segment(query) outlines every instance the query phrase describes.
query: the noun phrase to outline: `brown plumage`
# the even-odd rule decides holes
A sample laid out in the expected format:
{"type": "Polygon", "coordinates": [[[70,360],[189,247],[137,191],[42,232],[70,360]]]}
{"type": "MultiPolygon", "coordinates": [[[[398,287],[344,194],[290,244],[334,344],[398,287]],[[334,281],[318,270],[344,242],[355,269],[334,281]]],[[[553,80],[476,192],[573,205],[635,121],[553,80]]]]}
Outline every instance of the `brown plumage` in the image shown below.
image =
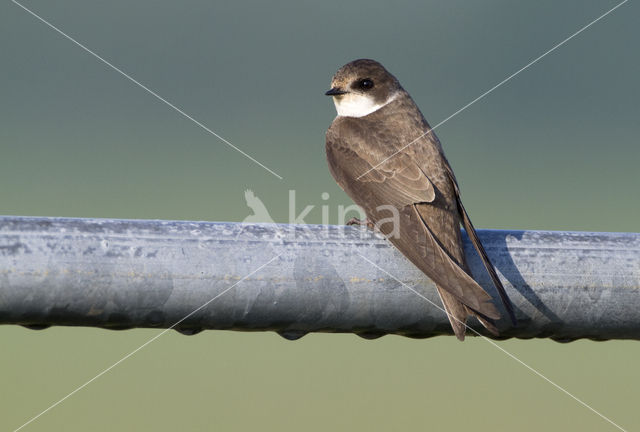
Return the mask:
{"type": "Polygon", "coordinates": [[[362,208],[373,224],[391,217],[392,213],[386,205],[397,209],[399,216],[398,227],[389,222],[376,225],[409,260],[434,281],[457,338],[463,341],[468,314],[476,316],[491,333],[498,334],[494,321],[501,318],[489,295],[472,278],[464,256],[460,228],[462,222],[493,280],[514,324],[515,320],[510,302],[488,258],[462,205],[456,180],[439,141],[409,95],[386,69],[373,60],[361,59],[343,66],[332,79],[332,89],[326,93],[333,96],[339,114],[328,129],[326,136],[326,150],[330,171],[338,184],[362,208]],[[420,139],[403,149],[422,134],[420,139]]]}

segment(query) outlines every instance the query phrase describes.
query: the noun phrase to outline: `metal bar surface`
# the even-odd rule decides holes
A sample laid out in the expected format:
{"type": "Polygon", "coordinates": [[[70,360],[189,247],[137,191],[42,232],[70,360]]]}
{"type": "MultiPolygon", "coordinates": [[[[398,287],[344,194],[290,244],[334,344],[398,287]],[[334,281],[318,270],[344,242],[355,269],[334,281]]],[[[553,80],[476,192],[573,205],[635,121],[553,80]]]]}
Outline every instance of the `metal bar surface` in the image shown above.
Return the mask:
{"type": "MultiPolygon", "coordinates": [[[[258,224],[148,220],[123,220],[1,216],[0,221],[0,324],[15,324],[37,329],[53,325],[98,327],[111,329],[148,328],[173,328],[188,335],[207,329],[251,331],[275,331],[289,339],[296,339],[310,332],[351,332],[369,339],[392,333],[416,338],[453,334],[433,284],[384,239],[363,228],[337,226],[258,224]],[[407,287],[415,289],[430,301],[421,298],[407,287]]],[[[518,326],[513,328],[505,318],[498,323],[502,338],[551,338],[560,342],[584,338],[597,340],[620,339],[640,339],[640,234],[622,233],[483,230],[477,232],[501,277],[517,312],[518,326]]],[[[485,270],[465,234],[465,248],[474,277],[497,300],[497,295],[485,270]]],[[[483,335],[488,335],[475,319],[468,324],[483,335]]]]}

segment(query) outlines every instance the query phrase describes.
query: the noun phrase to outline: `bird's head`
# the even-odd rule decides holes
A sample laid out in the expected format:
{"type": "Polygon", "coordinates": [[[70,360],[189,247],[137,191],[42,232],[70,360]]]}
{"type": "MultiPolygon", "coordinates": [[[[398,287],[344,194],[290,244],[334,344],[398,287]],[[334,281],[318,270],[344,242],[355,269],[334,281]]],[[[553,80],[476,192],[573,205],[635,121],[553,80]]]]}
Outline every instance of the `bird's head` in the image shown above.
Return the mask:
{"type": "Polygon", "coordinates": [[[358,59],[343,66],[336,72],[331,81],[331,89],[324,94],[332,97],[339,116],[354,117],[363,117],[381,108],[393,100],[402,88],[397,79],[378,62],[368,59],[358,59]]]}

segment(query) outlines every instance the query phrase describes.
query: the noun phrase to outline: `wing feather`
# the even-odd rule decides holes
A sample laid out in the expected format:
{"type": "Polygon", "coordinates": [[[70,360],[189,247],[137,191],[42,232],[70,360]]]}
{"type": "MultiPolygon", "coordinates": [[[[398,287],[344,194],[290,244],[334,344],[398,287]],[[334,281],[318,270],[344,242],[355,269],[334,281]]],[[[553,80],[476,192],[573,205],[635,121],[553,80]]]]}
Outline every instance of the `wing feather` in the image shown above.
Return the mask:
{"type": "Polygon", "coordinates": [[[462,203],[460,192],[452,170],[447,162],[447,171],[454,186],[457,204],[463,224],[468,235],[480,257],[486,270],[488,272],[504,306],[508,313],[511,321],[514,326],[518,324],[512,304],[500,279],[482,244],[472,223],[462,203]]]}

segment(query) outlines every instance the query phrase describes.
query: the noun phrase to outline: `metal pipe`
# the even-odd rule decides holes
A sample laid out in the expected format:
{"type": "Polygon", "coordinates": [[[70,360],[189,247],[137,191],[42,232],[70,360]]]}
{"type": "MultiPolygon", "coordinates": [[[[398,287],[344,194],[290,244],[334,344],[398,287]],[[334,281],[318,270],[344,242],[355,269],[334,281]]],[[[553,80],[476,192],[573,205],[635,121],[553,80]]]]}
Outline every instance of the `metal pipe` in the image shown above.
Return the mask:
{"type": "MultiPolygon", "coordinates": [[[[205,329],[256,331],[272,330],[292,340],[311,332],[351,332],[370,339],[389,333],[419,338],[452,333],[432,283],[383,239],[366,229],[340,226],[256,224],[204,222],[50,218],[0,216],[0,324],[16,324],[40,329],[51,325],[90,326],[114,329],[145,327],[172,328],[190,335],[205,329]],[[416,295],[408,286],[423,294],[429,302],[416,295]]],[[[513,329],[505,319],[500,322],[501,338],[551,338],[562,342],[584,338],[599,340],[616,339],[640,339],[640,234],[532,231],[479,230],[479,235],[499,273],[516,309],[519,325],[513,329]]],[[[496,298],[489,278],[465,235],[465,246],[474,277],[496,298]]],[[[475,321],[469,325],[484,335],[484,329],[475,321]]]]}

